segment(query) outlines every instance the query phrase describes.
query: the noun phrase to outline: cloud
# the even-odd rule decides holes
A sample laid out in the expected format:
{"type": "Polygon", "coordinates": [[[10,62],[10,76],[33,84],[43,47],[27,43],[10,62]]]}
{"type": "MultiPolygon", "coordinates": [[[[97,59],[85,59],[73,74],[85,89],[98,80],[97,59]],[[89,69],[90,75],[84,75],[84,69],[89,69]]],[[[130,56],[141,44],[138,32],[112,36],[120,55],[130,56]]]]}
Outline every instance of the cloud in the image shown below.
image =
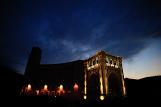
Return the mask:
{"type": "Polygon", "coordinates": [[[149,45],[149,47],[145,48],[141,51],[131,58],[129,59],[125,59],[123,64],[125,77],[131,78],[138,79],[146,77],[151,76],[161,75],[161,50],[160,46],[161,44],[161,40],[156,40],[157,39],[153,40],[149,40],[151,41],[149,45]]]}
{"type": "MultiPolygon", "coordinates": [[[[85,7],[76,8],[76,10],[68,10],[70,15],[68,15],[61,14],[53,15],[49,18],[46,18],[48,24],[46,28],[44,28],[44,24],[42,24],[42,29],[39,36],[37,38],[39,42],[40,47],[42,47],[47,56],[51,57],[55,60],[50,61],[46,61],[51,58],[43,58],[47,60],[44,62],[55,63],[69,61],[79,59],[83,59],[88,56],[94,54],[98,50],[104,50],[111,53],[122,56],[126,58],[129,58],[140,52],[140,51],[148,46],[146,41],[153,38],[159,37],[161,36],[154,36],[154,32],[159,32],[159,27],[158,20],[154,20],[153,18],[147,18],[146,15],[142,16],[136,7],[134,6],[127,11],[123,12],[121,11],[119,15],[118,12],[112,14],[108,13],[104,14],[104,11],[101,13],[103,9],[99,6],[91,5],[91,7],[83,6],[85,7]],[[94,8],[94,12],[92,7],[97,7],[99,8],[94,8]],[[48,29],[46,31],[42,32],[44,29],[48,29]],[[114,17],[116,13],[118,16],[114,17]],[[150,24],[152,26],[146,26],[150,24]],[[55,53],[52,55],[49,53],[55,53]],[[68,55],[68,58],[64,57],[68,55]],[[137,13],[135,16],[135,11],[137,13]],[[61,52],[64,50],[66,52],[61,52]],[[86,51],[82,50],[85,49],[86,51]]],[[[141,11],[141,12],[145,11],[146,5],[141,11]]],[[[148,13],[152,15],[152,12],[148,13]]]]}
{"type": "Polygon", "coordinates": [[[142,1],[138,0],[131,1],[127,0],[117,0],[117,2],[114,0],[87,0],[83,1],[67,0],[69,1],[63,0],[60,1],[45,1],[35,2],[27,1],[23,2],[18,1],[10,4],[5,4],[6,8],[5,13],[6,13],[4,22],[6,26],[3,28],[7,31],[3,35],[0,40],[0,47],[2,51],[0,55],[1,63],[9,65],[13,65],[16,63],[24,67],[32,47],[37,46],[42,49],[42,63],[59,63],[88,58],[89,56],[94,55],[96,51],[100,50],[104,50],[112,54],[122,56],[127,59],[132,58],[146,48],[151,44],[150,40],[155,39],[160,39],[161,35],[161,11],[160,13],[161,7],[159,2],[155,0],[142,1]]]}

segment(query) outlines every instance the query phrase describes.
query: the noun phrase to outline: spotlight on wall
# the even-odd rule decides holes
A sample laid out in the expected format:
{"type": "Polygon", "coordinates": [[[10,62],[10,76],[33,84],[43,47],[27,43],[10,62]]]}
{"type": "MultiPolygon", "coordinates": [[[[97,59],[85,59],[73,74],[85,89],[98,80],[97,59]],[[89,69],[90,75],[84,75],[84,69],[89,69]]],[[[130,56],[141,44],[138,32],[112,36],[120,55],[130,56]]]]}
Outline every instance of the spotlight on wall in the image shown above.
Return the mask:
{"type": "Polygon", "coordinates": [[[100,97],[100,100],[104,100],[104,96],[102,94],[100,97]]]}
{"type": "Polygon", "coordinates": [[[83,97],[86,101],[87,97],[85,94],[83,97]]]}

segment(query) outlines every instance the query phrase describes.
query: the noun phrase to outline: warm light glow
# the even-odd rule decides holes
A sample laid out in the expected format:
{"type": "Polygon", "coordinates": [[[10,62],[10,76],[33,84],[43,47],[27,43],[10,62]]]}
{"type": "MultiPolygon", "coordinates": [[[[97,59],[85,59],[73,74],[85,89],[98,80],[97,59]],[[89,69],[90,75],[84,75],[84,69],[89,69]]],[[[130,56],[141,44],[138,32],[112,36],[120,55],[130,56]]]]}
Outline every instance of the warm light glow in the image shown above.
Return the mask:
{"type": "Polygon", "coordinates": [[[59,95],[63,95],[65,92],[64,88],[63,90],[63,85],[60,85],[58,88],[57,92],[59,95]]]}
{"type": "Polygon", "coordinates": [[[102,77],[100,77],[100,89],[102,95],[103,93],[103,88],[102,77]]]}
{"type": "Polygon", "coordinates": [[[88,70],[92,68],[90,67],[88,67],[88,70]]]}
{"type": "Polygon", "coordinates": [[[27,90],[31,90],[31,85],[29,84],[28,83],[27,90]]]}
{"type": "Polygon", "coordinates": [[[108,66],[110,66],[110,64],[108,63],[105,64],[108,66]]]}
{"type": "Polygon", "coordinates": [[[86,75],[85,73],[85,78],[84,85],[85,85],[84,89],[84,93],[87,94],[87,83],[86,79],[86,75]]]}
{"type": "MultiPolygon", "coordinates": [[[[106,92],[105,92],[107,96],[108,92],[108,88],[107,83],[108,85],[107,81],[107,77],[105,77],[105,88],[106,92]]],[[[106,72],[105,75],[107,75],[106,72]]]]}
{"type": "Polygon", "coordinates": [[[73,89],[74,87],[74,91],[78,91],[78,86],[75,82],[73,89]]]}
{"type": "Polygon", "coordinates": [[[60,85],[59,88],[61,90],[63,90],[63,85],[60,85]]]}
{"type": "Polygon", "coordinates": [[[36,90],[36,95],[39,95],[39,90],[36,90]]]}
{"type": "Polygon", "coordinates": [[[102,94],[100,97],[100,100],[104,100],[104,96],[102,94]]]}
{"type": "Polygon", "coordinates": [[[98,64],[95,65],[98,67],[98,64]]]}
{"type": "Polygon", "coordinates": [[[87,97],[85,94],[83,97],[86,101],[87,97]]]}
{"type": "Polygon", "coordinates": [[[126,95],[126,90],[124,80],[122,78],[123,86],[123,94],[126,95]]]}
{"type": "Polygon", "coordinates": [[[115,67],[113,66],[115,65],[111,64],[112,67],[115,67]]]}
{"type": "Polygon", "coordinates": [[[85,86],[85,92],[83,93],[87,94],[87,88],[85,86]]]}
{"type": "Polygon", "coordinates": [[[47,91],[48,90],[48,86],[46,85],[44,85],[44,90],[47,91]]]}
{"type": "Polygon", "coordinates": [[[115,64],[115,68],[118,68],[117,64],[116,66],[115,64]]]}

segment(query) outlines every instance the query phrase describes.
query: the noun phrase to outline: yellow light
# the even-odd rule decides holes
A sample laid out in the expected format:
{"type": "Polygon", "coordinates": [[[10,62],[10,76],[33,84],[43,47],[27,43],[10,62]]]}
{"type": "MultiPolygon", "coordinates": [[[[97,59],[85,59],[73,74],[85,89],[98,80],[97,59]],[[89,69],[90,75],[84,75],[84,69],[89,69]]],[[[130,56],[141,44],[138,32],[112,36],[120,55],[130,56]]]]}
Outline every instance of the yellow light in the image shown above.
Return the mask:
{"type": "Polygon", "coordinates": [[[85,94],[83,97],[86,101],[87,97],[85,94]]]}
{"type": "Polygon", "coordinates": [[[28,83],[27,90],[31,90],[31,85],[29,84],[28,83]]]}
{"type": "Polygon", "coordinates": [[[103,93],[103,88],[102,77],[100,77],[100,89],[102,95],[103,93]]]}
{"type": "Polygon", "coordinates": [[[85,92],[83,93],[87,94],[87,90],[85,86],[85,92]]]}
{"type": "MultiPolygon", "coordinates": [[[[84,88],[84,93],[87,94],[87,81],[85,79],[84,83],[85,87],[84,88]]],[[[86,76],[85,75],[85,77],[86,77],[86,76]]]]}
{"type": "Polygon", "coordinates": [[[122,78],[123,84],[123,94],[126,95],[126,90],[124,80],[122,78]]]}
{"type": "Polygon", "coordinates": [[[44,88],[44,90],[48,90],[48,87],[45,83],[44,88]]]}
{"type": "Polygon", "coordinates": [[[100,97],[100,100],[104,100],[104,96],[102,94],[100,97]]]}

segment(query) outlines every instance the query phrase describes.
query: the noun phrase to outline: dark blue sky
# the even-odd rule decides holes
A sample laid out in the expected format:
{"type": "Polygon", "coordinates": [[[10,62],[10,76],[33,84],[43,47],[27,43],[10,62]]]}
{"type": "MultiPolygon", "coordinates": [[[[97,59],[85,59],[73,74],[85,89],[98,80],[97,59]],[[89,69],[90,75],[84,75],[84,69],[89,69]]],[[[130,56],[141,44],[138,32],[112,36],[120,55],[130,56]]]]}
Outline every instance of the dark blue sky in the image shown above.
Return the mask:
{"type": "MultiPolygon", "coordinates": [[[[104,50],[115,55],[122,56],[128,61],[137,55],[144,50],[151,46],[154,42],[158,42],[156,46],[161,46],[161,4],[160,0],[4,0],[2,8],[2,31],[0,39],[0,46],[1,50],[0,57],[1,65],[7,66],[17,70],[22,74],[26,65],[27,59],[31,50],[32,46],[39,46],[42,50],[42,58],[41,63],[59,63],[82,59],[87,58],[92,55],[99,50],[104,50]]],[[[161,49],[158,47],[155,53],[159,53],[161,49]]],[[[161,55],[157,54],[157,57],[161,57],[161,55]]]]}

